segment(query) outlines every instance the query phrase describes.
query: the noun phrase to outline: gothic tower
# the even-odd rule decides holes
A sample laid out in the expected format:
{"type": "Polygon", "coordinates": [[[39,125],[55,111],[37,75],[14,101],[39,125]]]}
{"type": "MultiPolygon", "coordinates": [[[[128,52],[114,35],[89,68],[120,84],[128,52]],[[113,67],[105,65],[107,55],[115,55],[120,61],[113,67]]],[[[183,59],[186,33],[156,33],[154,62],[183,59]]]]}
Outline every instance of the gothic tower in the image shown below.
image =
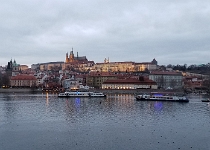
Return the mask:
{"type": "Polygon", "coordinates": [[[66,63],[68,63],[69,62],[68,53],[67,51],[66,56],[66,63]]]}
{"type": "Polygon", "coordinates": [[[72,50],[70,53],[69,58],[69,62],[74,62],[74,58],[73,47],[72,50]]]}

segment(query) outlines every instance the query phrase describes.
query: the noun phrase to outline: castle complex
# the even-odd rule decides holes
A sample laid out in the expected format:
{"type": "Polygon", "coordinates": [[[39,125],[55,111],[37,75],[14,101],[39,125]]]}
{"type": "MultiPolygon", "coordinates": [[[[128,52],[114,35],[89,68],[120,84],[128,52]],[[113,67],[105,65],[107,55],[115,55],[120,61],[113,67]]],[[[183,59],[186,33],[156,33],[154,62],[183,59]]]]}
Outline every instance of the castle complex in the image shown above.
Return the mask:
{"type": "Polygon", "coordinates": [[[138,63],[130,61],[128,62],[109,62],[109,57],[107,60],[105,57],[104,63],[96,63],[92,69],[95,70],[103,72],[135,72],[149,70],[147,71],[156,70],[157,68],[157,62],[154,58],[151,62],[146,62],[138,63]]]}
{"type": "Polygon", "coordinates": [[[58,67],[63,69],[61,70],[66,70],[64,69],[71,70],[78,70],[82,72],[92,71],[105,72],[133,72],[144,71],[148,70],[149,71],[156,70],[158,65],[158,62],[154,59],[150,62],[145,62],[139,63],[131,61],[125,62],[110,62],[109,58],[105,58],[103,63],[94,63],[94,61],[90,61],[85,57],[87,56],[79,56],[77,51],[76,57],[74,54],[73,49],[72,47],[72,50],[71,49],[70,54],[66,53],[65,60],[64,62],[55,62],[43,63],[35,65],[33,65],[35,69],[36,67],[40,68],[40,70],[50,70],[53,68],[58,67]]]}
{"type": "Polygon", "coordinates": [[[78,51],[77,54],[76,58],[74,55],[73,49],[72,47],[72,52],[71,50],[69,56],[67,52],[66,55],[66,59],[64,64],[62,68],[62,69],[66,69],[75,70],[85,71],[89,70],[93,65],[94,67],[94,61],[87,61],[89,60],[85,57],[87,56],[78,56],[78,51]]]}

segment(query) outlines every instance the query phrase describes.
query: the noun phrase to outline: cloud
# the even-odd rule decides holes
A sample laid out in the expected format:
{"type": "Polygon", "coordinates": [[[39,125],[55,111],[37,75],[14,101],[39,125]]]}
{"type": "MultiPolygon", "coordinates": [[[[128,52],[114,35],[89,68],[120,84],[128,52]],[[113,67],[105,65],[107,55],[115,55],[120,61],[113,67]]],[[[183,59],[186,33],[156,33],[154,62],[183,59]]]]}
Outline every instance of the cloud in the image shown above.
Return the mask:
{"type": "Polygon", "coordinates": [[[182,0],[172,1],[162,0],[158,1],[152,0],[145,1],[141,0],[130,0],[132,1],[120,0],[113,1],[91,0],[84,1],[78,0],[70,0],[50,1],[32,0],[30,1],[24,0],[12,1],[3,1],[0,7],[0,30],[2,31],[0,37],[1,50],[0,59],[0,65],[6,65],[11,58],[16,59],[17,63],[24,64],[30,64],[54,61],[65,61],[65,53],[70,51],[73,46],[75,53],[79,51],[79,55],[87,56],[87,58],[96,62],[103,62],[105,57],[109,57],[111,61],[124,61],[149,62],[155,57],[160,64],[181,64],[188,63],[193,64],[209,62],[209,57],[210,21],[210,3],[206,0],[201,1],[193,0],[180,1],[182,0]]]}

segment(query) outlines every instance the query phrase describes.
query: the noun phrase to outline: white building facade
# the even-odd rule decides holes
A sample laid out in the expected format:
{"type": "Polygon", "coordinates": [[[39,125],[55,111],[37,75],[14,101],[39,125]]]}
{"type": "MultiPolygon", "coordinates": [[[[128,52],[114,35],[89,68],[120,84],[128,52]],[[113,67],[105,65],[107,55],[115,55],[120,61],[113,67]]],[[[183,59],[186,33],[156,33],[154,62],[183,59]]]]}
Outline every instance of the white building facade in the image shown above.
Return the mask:
{"type": "Polygon", "coordinates": [[[183,76],[181,72],[170,72],[154,71],[156,72],[151,72],[149,76],[149,79],[155,81],[157,84],[159,88],[170,89],[175,89],[182,88],[183,86],[183,76]]]}
{"type": "Polygon", "coordinates": [[[123,79],[118,79],[114,80],[109,80],[105,81],[102,85],[102,89],[157,89],[157,84],[155,82],[151,81],[144,81],[142,82],[136,79],[137,80],[133,79],[129,80],[123,79]]]}

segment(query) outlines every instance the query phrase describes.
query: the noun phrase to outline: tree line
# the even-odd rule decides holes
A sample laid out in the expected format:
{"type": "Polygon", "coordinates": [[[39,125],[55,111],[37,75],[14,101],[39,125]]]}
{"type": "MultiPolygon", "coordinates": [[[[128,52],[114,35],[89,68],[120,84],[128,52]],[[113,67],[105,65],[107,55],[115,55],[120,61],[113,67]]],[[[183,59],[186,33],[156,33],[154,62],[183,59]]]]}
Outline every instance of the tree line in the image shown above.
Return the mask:
{"type": "Polygon", "coordinates": [[[0,72],[0,87],[6,87],[10,85],[10,81],[9,76],[7,73],[3,74],[0,72]]]}
{"type": "Polygon", "coordinates": [[[172,65],[170,64],[165,67],[169,68],[172,68],[174,70],[184,71],[185,73],[185,71],[190,72],[204,74],[209,74],[210,72],[210,63],[206,63],[208,64],[202,64],[198,65],[194,64],[188,66],[187,64],[182,65],[176,64],[178,65],[172,65]]]}

